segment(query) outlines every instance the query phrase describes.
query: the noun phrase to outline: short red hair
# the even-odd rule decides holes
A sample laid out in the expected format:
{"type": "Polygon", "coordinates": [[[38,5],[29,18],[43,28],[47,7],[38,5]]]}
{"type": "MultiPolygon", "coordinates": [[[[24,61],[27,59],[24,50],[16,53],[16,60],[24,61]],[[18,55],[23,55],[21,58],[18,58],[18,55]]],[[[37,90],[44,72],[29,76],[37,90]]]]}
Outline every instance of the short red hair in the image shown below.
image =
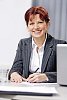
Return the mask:
{"type": "Polygon", "coordinates": [[[33,15],[33,16],[37,14],[39,14],[40,19],[43,21],[44,21],[44,19],[47,24],[50,20],[48,13],[48,11],[44,8],[40,6],[34,6],[32,7],[26,11],[25,16],[25,20],[28,27],[28,23],[30,19],[30,16],[33,15]]]}

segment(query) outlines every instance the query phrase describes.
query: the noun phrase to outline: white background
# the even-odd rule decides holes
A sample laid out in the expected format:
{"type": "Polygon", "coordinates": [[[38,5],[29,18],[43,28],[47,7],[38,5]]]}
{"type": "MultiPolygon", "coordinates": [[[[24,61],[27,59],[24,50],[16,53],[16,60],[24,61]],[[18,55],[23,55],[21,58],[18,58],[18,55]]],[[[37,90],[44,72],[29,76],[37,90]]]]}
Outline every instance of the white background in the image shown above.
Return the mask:
{"type": "Polygon", "coordinates": [[[6,66],[11,67],[14,59],[15,57],[17,47],[18,43],[21,38],[29,37],[29,34],[27,30],[26,24],[24,19],[24,15],[27,9],[31,7],[31,0],[0,0],[0,67],[6,66]]]}

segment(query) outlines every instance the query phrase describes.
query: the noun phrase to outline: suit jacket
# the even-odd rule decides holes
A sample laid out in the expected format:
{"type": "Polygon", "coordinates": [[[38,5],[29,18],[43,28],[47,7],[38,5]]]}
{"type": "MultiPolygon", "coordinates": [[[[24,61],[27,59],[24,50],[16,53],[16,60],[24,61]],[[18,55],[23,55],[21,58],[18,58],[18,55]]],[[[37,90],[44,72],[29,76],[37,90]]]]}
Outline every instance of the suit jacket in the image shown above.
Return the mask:
{"type": "MultiPolygon", "coordinates": [[[[56,50],[57,52],[56,47],[57,44],[66,43],[66,42],[62,40],[58,40],[53,37],[52,36],[48,34],[47,37],[47,38],[44,48],[44,52],[43,56],[41,69],[41,73],[45,73],[47,76],[49,80],[48,82],[57,82],[57,68],[56,59],[57,61],[56,54],[57,53],[56,50]]],[[[31,38],[21,39],[18,45],[18,49],[17,50],[15,59],[13,63],[13,65],[9,73],[9,80],[10,78],[11,73],[15,72],[19,72],[18,73],[26,78],[29,76],[29,66],[31,54],[32,46],[32,38],[30,37],[31,38]]]]}

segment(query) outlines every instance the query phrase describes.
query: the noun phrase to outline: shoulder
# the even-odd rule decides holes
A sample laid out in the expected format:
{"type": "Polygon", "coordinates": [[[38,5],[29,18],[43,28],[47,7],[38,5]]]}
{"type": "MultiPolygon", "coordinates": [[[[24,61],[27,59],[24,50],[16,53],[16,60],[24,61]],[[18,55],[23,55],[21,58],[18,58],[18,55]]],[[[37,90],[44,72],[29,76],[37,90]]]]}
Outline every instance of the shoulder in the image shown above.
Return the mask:
{"type": "Polygon", "coordinates": [[[65,40],[57,39],[54,38],[54,43],[57,44],[67,44],[67,42],[65,40]]]}
{"type": "Polygon", "coordinates": [[[52,43],[56,45],[57,44],[67,44],[67,41],[59,39],[54,38],[54,37],[49,34],[48,33],[48,38],[52,43]]]}
{"type": "Polygon", "coordinates": [[[30,37],[28,38],[20,39],[19,44],[19,45],[31,42],[32,40],[32,38],[30,37]]]}

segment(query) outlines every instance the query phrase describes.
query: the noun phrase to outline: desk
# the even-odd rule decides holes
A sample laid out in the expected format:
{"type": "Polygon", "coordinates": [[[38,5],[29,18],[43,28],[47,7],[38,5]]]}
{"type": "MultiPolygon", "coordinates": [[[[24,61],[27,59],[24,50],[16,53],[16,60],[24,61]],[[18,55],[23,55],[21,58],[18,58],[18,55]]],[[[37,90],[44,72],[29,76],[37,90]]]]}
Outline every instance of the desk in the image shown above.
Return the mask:
{"type": "Polygon", "coordinates": [[[33,96],[19,95],[6,95],[0,94],[0,100],[15,100],[13,99],[18,100],[67,100],[67,87],[60,86],[57,84],[52,84],[54,83],[50,84],[51,83],[47,84],[49,83],[46,84],[50,86],[55,86],[57,91],[58,91],[58,94],[57,95],[49,96],[33,96]]]}

